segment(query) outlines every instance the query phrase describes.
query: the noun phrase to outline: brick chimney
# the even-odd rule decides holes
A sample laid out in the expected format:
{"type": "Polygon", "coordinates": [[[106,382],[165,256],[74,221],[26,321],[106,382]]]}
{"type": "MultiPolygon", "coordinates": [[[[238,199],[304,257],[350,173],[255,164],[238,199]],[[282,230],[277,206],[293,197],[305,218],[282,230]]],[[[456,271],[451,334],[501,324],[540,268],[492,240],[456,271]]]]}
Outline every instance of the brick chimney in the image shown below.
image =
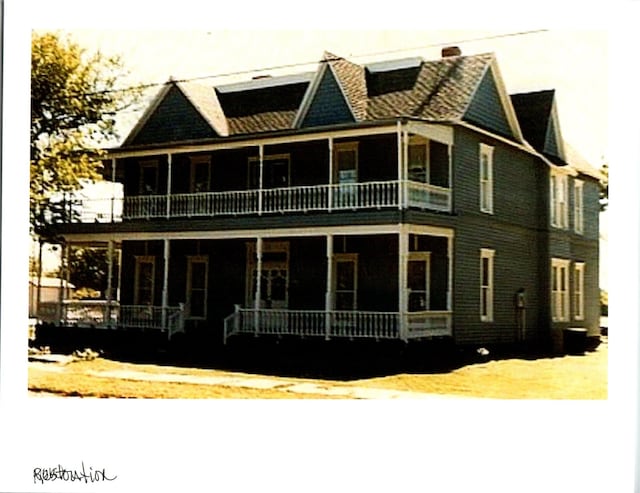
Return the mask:
{"type": "Polygon", "coordinates": [[[441,49],[441,55],[443,58],[447,57],[460,56],[462,52],[461,53],[461,49],[457,46],[448,46],[441,49]]]}

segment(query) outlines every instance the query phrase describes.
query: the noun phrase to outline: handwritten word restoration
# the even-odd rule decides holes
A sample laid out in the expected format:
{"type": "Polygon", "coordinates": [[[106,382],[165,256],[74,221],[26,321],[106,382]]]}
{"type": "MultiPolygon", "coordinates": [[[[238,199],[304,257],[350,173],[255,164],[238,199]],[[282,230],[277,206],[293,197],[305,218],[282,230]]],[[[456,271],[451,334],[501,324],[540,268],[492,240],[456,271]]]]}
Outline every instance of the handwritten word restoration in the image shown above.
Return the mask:
{"type": "Polygon", "coordinates": [[[110,477],[107,473],[105,468],[96,469],[90,466],[88,472],[86,469],[83,461],[79,470],[67,469],[61,465],[53,467],[39,468],[40,467],[33,468],[33,482],[43,484],[46,482],[60,481],[69,482],[78,482],[91,483],[107,481],[114,481],[118,476],[110,477]]]}

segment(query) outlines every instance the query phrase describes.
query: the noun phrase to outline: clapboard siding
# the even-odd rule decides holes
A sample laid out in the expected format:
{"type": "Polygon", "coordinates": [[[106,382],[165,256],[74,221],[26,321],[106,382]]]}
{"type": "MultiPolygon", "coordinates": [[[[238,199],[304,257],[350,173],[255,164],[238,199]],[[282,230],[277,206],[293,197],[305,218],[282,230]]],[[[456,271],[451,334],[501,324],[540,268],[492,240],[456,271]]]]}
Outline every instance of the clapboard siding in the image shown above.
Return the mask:
{"type": "Polygon", "coordinates": [[[464,116],[464,119],[485,129],[493,131],[498,134],[509,137],[514,137],[506,115],[493,75],[493,71],[490,69],[485,73],[464,116]]]}
{"type": "Polygon", "coordinates": [[[354,118],[342,91],[331,69],[327,67],[315,93],[301,126],[306,127],[335,124],[338,123],[353,122],[354,118]]]}
{"type": "Polygon", "coordinates": [[[197,110],[177,87],[173,86],[168,92],[165,97],[129,145],[139,145],[168,142],[175,142],[194,139],[216,137],[216,133],[197,110]]]}

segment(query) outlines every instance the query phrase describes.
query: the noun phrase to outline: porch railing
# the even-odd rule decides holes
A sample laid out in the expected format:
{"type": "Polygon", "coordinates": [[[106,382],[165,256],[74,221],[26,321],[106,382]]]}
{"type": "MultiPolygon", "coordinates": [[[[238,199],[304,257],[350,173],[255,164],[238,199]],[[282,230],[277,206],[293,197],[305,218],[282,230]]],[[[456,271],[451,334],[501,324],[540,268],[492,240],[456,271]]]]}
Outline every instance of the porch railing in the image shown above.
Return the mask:
{"type": "Polygon", "coordinates": [[[116,301],[108,302],[104,300],[63,300],[63,302],[41,302],[38,311],[38,319],[44,322],[67,326],[89,327],[96,328],[135,328],[155,330],[166,330],[169,338],[179,332],[184,332],[184,308],[182,304],[176,307],[167,307],[140,305],[121,305],[116,301]]]}
{"type": "Polygon", "coordinates": [[[316,211],[351,210],[408,207],[447,212],[451,210],[451,189],[412,181],[376,181],[345,184],[328,184],[256,190],[192,193],[160,195],[129,196],[124,198],[102,199],[74,199],[72,208],[63,214],[50,215],[48,220],[53,223],[84,222],[118,222],[129,219],[144,219],[269,214],[316,211]]]}
{"type": "Polygon", "coordinates": [[[268,335],[321,336],[328,339],[338,337],[354,338],[403,339],[436,336],[451,336],[451,312],[423,312],[406,314],[407,325],[406,332],[401,329],[403,315],[397,312],[334,311],[259,309],[241,308],[237,306],[234,312],[224,320],[224,343],[231,336],[239,334],[268,335]]]}

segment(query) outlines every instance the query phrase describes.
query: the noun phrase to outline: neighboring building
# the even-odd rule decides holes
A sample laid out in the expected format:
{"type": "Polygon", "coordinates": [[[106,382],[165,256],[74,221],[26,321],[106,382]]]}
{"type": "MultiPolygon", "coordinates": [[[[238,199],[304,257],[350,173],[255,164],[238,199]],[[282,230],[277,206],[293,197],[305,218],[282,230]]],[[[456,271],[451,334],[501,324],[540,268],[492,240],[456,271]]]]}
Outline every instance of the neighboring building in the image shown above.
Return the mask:
{"type": "Polygon", "coordinates": [[[51,310],[49,309],[59,303],[61,299],[68,299],[72,297],[75,291],[75,286],[67,281],[63,279],[53,277],[43,276],[39,279],[33,276],[29,280],[29,318],[36,318],[42,316],[46,316],[51,310]],[[39,298],[40,304],[40,311],[38,308],[38,289],[40,292],[39,298]]]}
{"type": "Polygon", "coordinates": [[[558,341],[564,327],[585,327],[593,336],[599,331],[598,244],[598,172],[566,161],[553,91],[508,96],[494,55],[460,56],[458,49],[445,49],[441,60],[425,61],[416,57],[361,66],[326,52],[315,73],[263,78],[215,88],[173,81],[165,85],[120,148],[110,150],[105,176],[124,185],[124,200],[112,222],[57,224],[56,231],[69,245],[102,243],[121,253],[121,296],[107,317],[111,325],[168,328],[219,341],[241,334],[393,339],[451,337],[458,345],[558,341]]]}

